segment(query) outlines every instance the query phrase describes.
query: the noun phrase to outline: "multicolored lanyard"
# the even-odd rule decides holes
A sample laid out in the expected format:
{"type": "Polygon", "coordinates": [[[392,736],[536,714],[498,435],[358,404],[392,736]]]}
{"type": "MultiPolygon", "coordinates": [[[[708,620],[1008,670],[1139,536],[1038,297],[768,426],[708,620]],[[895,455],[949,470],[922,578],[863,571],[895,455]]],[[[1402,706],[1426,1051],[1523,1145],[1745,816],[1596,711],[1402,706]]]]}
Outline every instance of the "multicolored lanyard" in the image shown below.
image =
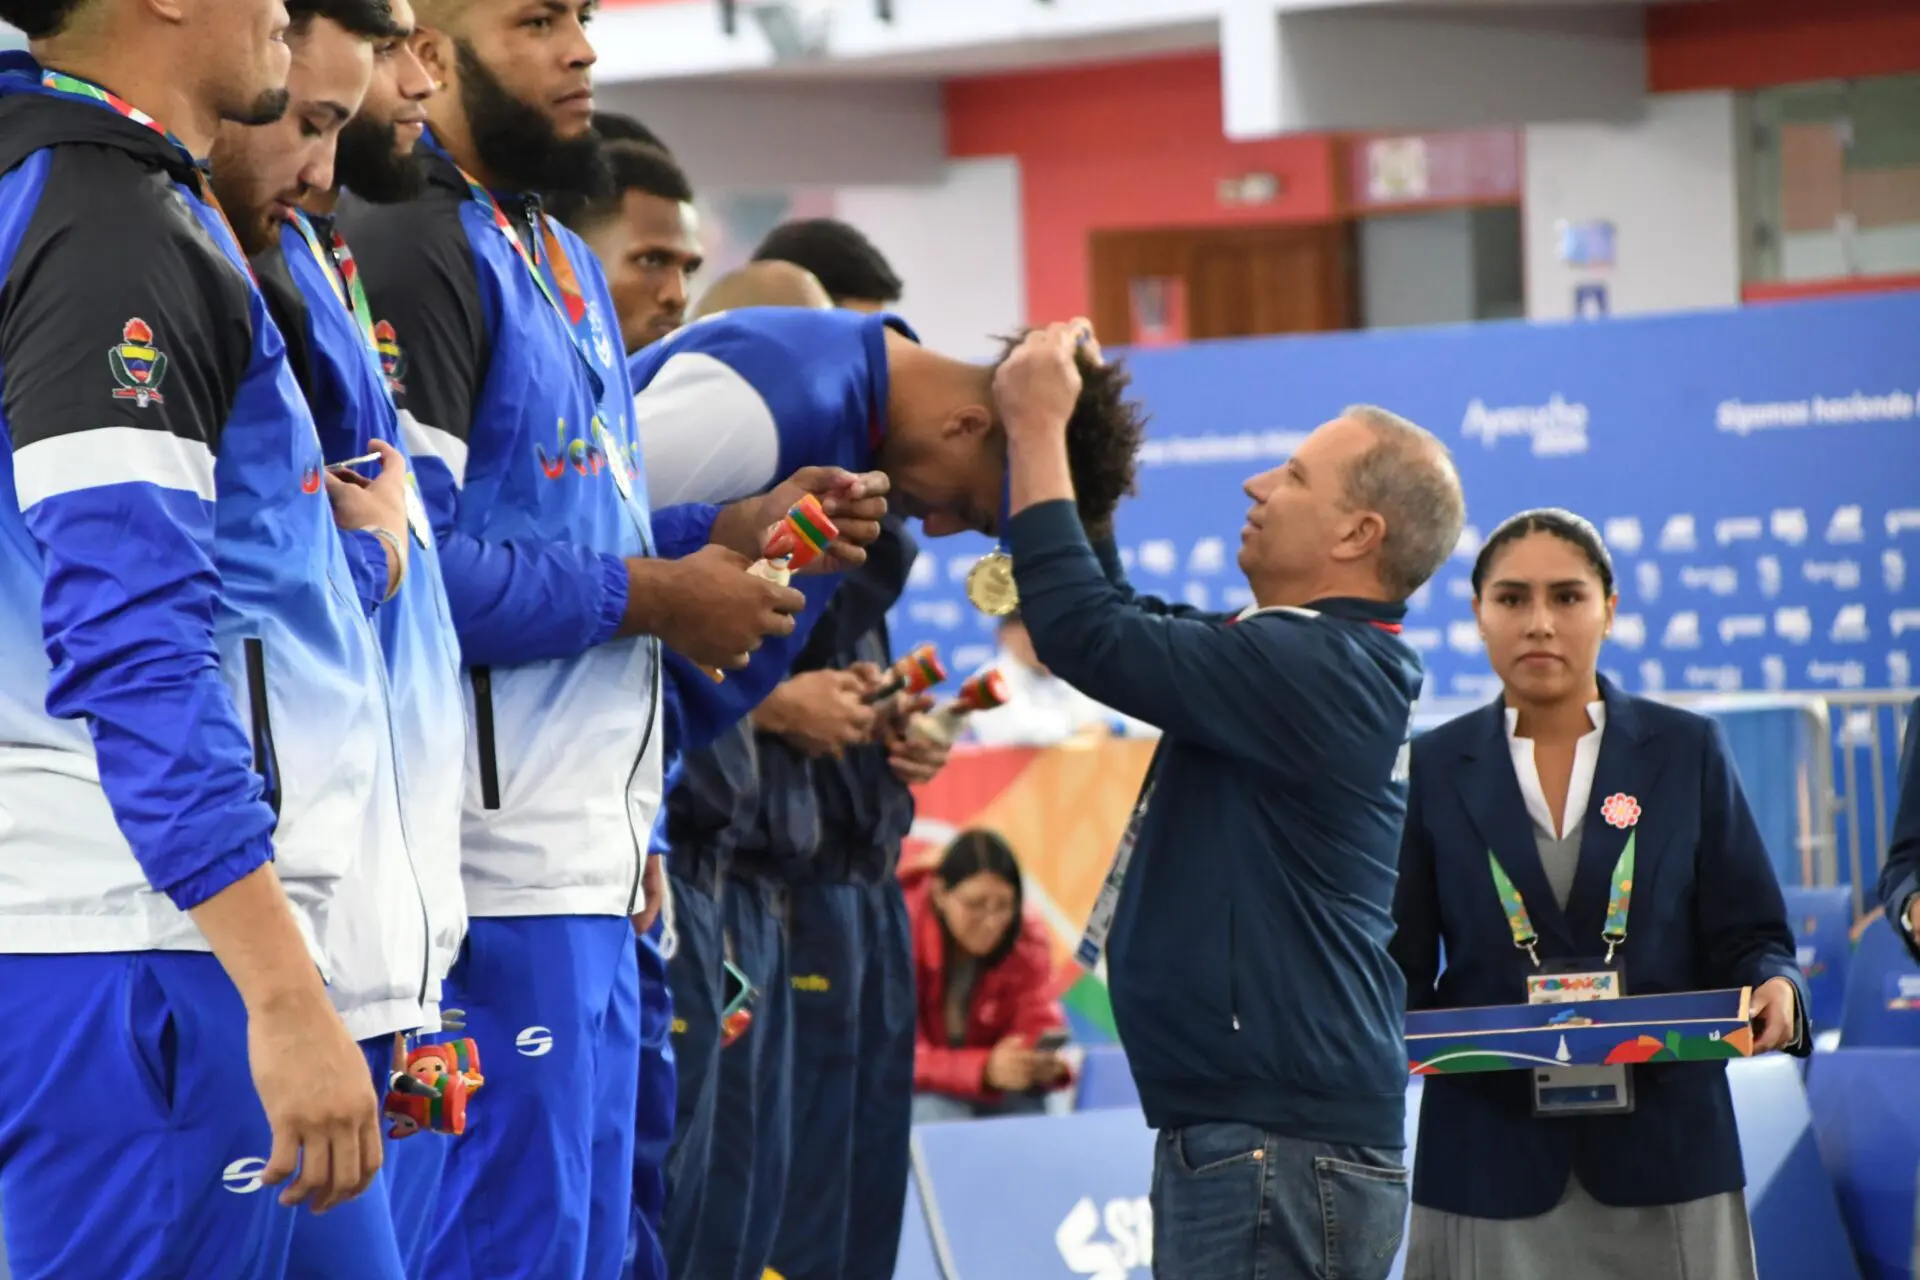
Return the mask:
{"type": "Polygon", "coordinates": [[[102,87],[85,80],[54,70],[43,70],[42,81],[43,87],[59,92],[87,98],[102,103],[122,116],[159,134],[192,159],[191,151],[159,121],[102,87]]]}
{"type": "MultiPolygon", "coordinates": [[[[562,323],[597,398],[604,392],[604,382],[577,328],[589,315],[589,306],[564,248],[542,212],[538,215],[540,237],[560,290],[557,296],[539,265],[520,238],[499,202],[483,184],[456,162],[454,166],[465,181],[474,200],[488,211],[494,225],[505,237],[562,323]]],[[[589,429],[607,459],[608,467],[621,500],[635,526],[647,555],[652,555],[647,523],[634,501],[632,480],[636,471],[630,466],[627,446],[615,436],[596,407],[589,429]]]]}
{"type": "Polygon", "coordinates": [[[378,361],[379,353],[371,308],[350,249],[336,229],[331,236],[331,248],[323,244],[308,215],[296,212],[292,220],[343,306],[352,314],[368,349],[378,361]]]}
{"type": "MultiPolygon", "coordinates": [[[[1601,938],[1607,943],[1606,962],[1611,964],[1617,949],[1626,939],[1635,857],[1636,832],[1629,832],[1625,845],[1611,873],[1610,891],[1601,938]]],[[[1535,967],[1540,966],[1537,951],[1538,937],[1523,898],[1490,849],[1488,856],[1494,883],[1516,947],[1527,952],[1535,967]]]]}
{"type": "MultiPolygon", "coordinates": [[[[49,90],[98,102],[121,116],[162,136],[189,160],[201,174],[198,193],[221,220],[238,250],[240,242],[231,222],[191,151],[168,128],[153,117],[100,86],[69,74],[47,69],[42,73],[42,85],[49,90]]],[[[250,276],[256,278],[241,249],[239,260],[250,276]]]]}
{"type": "Polygon", "coordinates": [[[455,164],[474,199],[488,210],[496,228],[502,232],[544,296],[564,322],[577,353],[599,382],[592,358],[580,339],[577,327],[587,317],[588,305],[564,248],[549,226],[544,213],[538,215],[541,241],[552,267],[561,293],[557,296],[538,263],[522,241],[504,210],[489,190],[462,167],[455,164]]]}

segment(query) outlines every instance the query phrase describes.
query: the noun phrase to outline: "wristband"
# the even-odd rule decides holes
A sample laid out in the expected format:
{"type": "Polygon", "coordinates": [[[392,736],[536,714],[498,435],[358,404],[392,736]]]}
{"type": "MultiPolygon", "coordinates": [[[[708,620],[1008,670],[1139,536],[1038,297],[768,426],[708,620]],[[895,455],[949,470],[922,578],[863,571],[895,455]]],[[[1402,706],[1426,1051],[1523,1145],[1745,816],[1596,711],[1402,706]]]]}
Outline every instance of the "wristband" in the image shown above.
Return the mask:
{"type": "Polygon", "coordinates": [[[404,546],[396,535],[385,529],[377,526],[366,529],[390,550],[396,570],[393,586],[382,599],[382,604],[391,601],[397,594],[406,577],[407,569],[407,559],[404,546]]]}

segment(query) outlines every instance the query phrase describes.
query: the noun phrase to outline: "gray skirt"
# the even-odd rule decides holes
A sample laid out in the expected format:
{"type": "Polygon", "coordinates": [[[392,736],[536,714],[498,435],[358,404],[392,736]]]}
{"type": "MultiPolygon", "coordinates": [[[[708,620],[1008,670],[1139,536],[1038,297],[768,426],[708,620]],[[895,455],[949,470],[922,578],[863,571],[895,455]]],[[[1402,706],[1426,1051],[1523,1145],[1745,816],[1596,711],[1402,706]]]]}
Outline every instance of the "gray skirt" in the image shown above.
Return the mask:
{"type": "Polygon", "coordinates": [[[1565,1195],[1553,1209],[1533,1218],[1501,1220],[1462,1217],[1415,1205],[1412,1210],[1404,1280],[1756,1280],[1756,1267],[1744,1192],[1735,1191],[1671,1206],[1617,1207],[1600,1204],[1570,1175],[1565,1195]]]}

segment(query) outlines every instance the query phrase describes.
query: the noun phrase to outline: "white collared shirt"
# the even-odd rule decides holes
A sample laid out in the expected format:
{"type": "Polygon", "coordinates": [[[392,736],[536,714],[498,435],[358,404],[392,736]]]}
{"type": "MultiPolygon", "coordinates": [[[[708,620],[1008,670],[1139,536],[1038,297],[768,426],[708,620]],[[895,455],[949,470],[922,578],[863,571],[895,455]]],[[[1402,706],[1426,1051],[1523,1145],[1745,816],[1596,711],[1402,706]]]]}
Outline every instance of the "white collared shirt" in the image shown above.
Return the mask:
{"type": "Polygon", "coordinates": [[[1539,776],[1533,739],[1515,736],[1519,711],[1510,707],[1505,710],[1505,726],[1515,771],[1528,812],[1537,830],[1552,838],[1565,839],[1576,835],[1583,825],[1592,789],[1601,741],[1606,721],[1606,709],[1603,701],[1596,700],[1586,705],[1592,729],[1576,743],[1574,763],[1563,815],[1553,815],[1550,811],[1539,776]]]}

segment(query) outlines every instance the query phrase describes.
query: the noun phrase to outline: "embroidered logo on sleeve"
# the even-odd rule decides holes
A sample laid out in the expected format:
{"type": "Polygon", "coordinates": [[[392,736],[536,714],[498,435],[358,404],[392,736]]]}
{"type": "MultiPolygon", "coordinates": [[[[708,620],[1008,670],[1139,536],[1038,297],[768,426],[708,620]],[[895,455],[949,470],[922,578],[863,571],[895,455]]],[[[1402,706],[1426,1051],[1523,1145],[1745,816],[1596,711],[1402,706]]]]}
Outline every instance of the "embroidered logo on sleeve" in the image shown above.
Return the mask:
{"type": "Polygon", "coordinates": [[[406,359],[397,339],[397,333],[390,322],[382,320],[375,324],[373,330],[375,344],[382,370],[391,391],[396,395],[403,394],[405,390],[404,377],[406,369],[406,359]]]}
{"type": "Polygon", "coordinates": [[[121,343],[109,349],[110,370],[119,386],[112,392],[113,399],[133,401],[139,409],[165,402],[159,388],[167,373],[168,357],[155,346],[152,328],[143,319],[131,318],[123,327],[121,343]]]}

